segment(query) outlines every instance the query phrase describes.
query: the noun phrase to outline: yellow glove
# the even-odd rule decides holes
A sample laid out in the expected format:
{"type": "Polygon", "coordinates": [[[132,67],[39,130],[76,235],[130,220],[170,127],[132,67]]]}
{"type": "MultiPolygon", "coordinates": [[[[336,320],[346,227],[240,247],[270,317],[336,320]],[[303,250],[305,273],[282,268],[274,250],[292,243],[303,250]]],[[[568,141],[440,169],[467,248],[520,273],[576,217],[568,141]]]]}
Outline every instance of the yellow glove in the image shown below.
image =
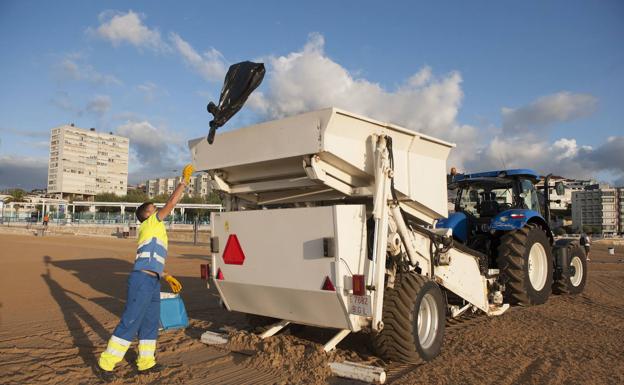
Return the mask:
{"type": "Polygon", "coordinates": [[[165,281],[170,285],[172,291],[177,294],[181,291],[182,287],[181,283],[175,278],[174,277],[170,275],[166,275],[165,277],[165,281]]]}
{"type": "Polygon", "coordinates": [[[194,167],[190,164],[187,164],[184,168],[182,172],[182,176],[186,184],[189,184],[190,182],[190,178],[194,171],[194,167]]]}

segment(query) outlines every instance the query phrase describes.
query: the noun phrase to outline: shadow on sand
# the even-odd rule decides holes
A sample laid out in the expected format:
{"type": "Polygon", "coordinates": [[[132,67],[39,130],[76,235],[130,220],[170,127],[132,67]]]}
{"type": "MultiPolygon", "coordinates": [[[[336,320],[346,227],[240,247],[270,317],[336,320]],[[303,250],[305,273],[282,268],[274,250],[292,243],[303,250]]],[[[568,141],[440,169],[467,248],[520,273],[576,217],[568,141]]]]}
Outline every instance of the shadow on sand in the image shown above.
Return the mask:
{"type": "MultiPolygon", "coordinates": [[[[44,263],[46,267],[46,274],[42,275],[52,294],[62,311],[68,328],[71,332],[76,346],[83,346],[81,353],[81,358],[93,360],[93,346],[87,337],[86,331],[90,328],[95,331],[103,341],[107,341],[113,330],[106,330],[85,308],[71,297],[75,296],[90,301],[120,317],[124,309],[127,292],[127,278],[133,268],[133,264],[127,261],[113,258],[99,258],[68,260],[55,260],[49,256],[44,256],[44,263]],[[102,295],[87,298],[80,294],[62,287],[52,276],[51,267],[61,269],[71,274],[79,280],[102,295]],[[82,327],[81,320],[87,325],[82,327]]],[[[197,277],[181,276],[176,276],[183,286],[182,297],[184,301],[189,318],[199,321],[206,321],[216,328],[227,325],[240,327],[244,325],[244,317],[238,313],[231,313],[221,307],[214,286],[207,290],[206,282],[199,279],[199,265],[197,277]]],[[[188,330],[188,334],[197,337],[202,334],[191,326],[188,330]]],[[[169,287],[165,284],[162,291],[169,291],[169,287]]]]}
{"type": "Polygon", "coordinates": [[[106,341],[109,337],[109,333],[99,321],[95,319],[92,315],[70,296],[70,294],[83,298],[85,298],[79,294],[64,288],[55,280],[54,280],[50,271],[50,264],[53,259],[49,256],[43,256],[46,272],[42,276],[44,282],[48,285],[51,295],[59,305],[62,311],[68,329],[72,337],[74,346],[78,347],[78,354],[86,364],[93,362],[94,346],[81,322],[81,320],[92,330],[97,334],[99,338],[106,341]]]}

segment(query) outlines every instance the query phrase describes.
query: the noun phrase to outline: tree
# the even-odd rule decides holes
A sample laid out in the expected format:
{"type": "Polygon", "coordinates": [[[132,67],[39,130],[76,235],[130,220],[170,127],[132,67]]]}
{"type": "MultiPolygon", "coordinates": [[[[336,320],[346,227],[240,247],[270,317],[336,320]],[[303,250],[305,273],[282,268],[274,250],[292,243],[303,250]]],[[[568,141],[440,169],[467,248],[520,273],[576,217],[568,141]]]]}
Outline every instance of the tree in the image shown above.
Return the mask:
{"type": "Polygon", "coordinates": [[[13,208],[15,213],[16,218],[17,218],[19,214],[19,210],[20,210],[22,206],[19,204],[13,204],[13,208]]]}
{"type": "Polygon", "coordinates": [[[100,193],[95,196],[94,200],[97,202],[116,202],[121,201],[120,197],[116,195],[113,193],[100,193]]]}
{"type": "Polygon", "coordinates": [[[185,195],[180,201],[180,203],[200,204],[206,203],[205,202],[204,198],[200,197],[193,197],[187,196],[185,195]]]}
{"type": "Polygon", "coordinates": [[[11,195],[11,201],[16,202],[23,202],[24,197],[26,194],[26,192],[22,189],[16,189],[18,188],[9,190],[9,195],[11,195]]]}
{"type": "Polygon", "coordinates": [[[169,196],[169,194],[160,194],[156,196],[150,201],[157,203],[164,203],[168,200],[169,196]]]}
{"type": "Polygon", "coordinates": [[[149,201],[149,199],[146,193],[142,191],[137,189],[132,189],[134,190],[128,190],[128,194],[124,197],[124,201],[129,202],[136,202],[136,203],[149,201]]]}
{"type": "Polygon", "coordinates": [[[222,200],[218,193],[217,193],[213,191],[205,198],[205,203],[214,204],[222,204],[222,200]]]}

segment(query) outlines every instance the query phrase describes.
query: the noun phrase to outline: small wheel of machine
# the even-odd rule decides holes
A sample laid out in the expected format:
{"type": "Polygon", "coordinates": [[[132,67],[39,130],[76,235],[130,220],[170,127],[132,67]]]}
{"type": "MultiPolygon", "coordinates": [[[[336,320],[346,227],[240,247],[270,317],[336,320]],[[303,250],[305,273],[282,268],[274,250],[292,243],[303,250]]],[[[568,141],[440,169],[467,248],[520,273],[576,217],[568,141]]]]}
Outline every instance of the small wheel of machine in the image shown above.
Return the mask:
{"type": "Polygon", "coordinates": [[[384,327],[374,338],[373,343],[376,352],[384,359],[409,363],[418,363],[431,360],[439,354],[443,342],[446,318],[445,300],[439,287],[436,283],[414,272],[409,272],[398,275],[393,288],[386,289],[382,315],[384,327]]]}
{"type": "Polygon", "coordinates": [[[572,295],[581,293],[584,289],[587,277],[587,258],[583,247],[575,242],[573,242],[568,245],[569,266],[561,271],[556,278],[553,285],[553,292],[560,294],[572,294],[572,295]]]}
{"type": "Polygon", "coordinates": [[[553,263],[550,242],[545,232],[538,226],[534,224],[529,224],[523,228],[509,232],[501,237],[498,253],[497,263],[505,284],[505,296],[506,302],[528,306],[545,303],[550,295],[553,277],[553,263]]]}

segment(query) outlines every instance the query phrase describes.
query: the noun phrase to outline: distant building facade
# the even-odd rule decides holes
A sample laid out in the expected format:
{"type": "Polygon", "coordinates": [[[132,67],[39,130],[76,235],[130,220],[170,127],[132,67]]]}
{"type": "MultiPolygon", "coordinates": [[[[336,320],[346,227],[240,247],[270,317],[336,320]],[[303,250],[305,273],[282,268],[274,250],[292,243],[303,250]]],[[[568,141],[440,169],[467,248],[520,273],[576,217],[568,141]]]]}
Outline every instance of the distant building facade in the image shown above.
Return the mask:
{"type": "Polygon", "coordinates": [[[616,198],[618,206],[618,232],[620,235],[624,235],[624,187],[621,187],[616,189],[617,193],[616,198]]]}
{"type": "MultiPolygon", "coordinates": [[[[152,199],[156,196],[163,194],[168,195],[172,193],[177,185],[181,182],[182,178],[178,176],[179,177],[151,179],[145,182],[146,188],[146,192],[149,198],[152,199]]],[[[193,197],[207,197],[211,191],[208,174],[202,173],[191,178],[189,186],[185,189],[185,195],[193,197]]]]}
{"type": "MultiPolygon", "coordinates": [[[[581,180],[565,178],[560,176],[551,176],[549,181],[550,209],[553,210],[570,210],[572,203],[572,195],[574,191],[583,191],[588,187],[596,184],[596,181],[592,180],[581,180]],[[558,195],[555,189],[555,183],[562,182],[565,187],[565,191],[563,195],[558,195]]],[[[536,185],[538,188],[544,186],[545,177],[542,177],[540,181],[536,185]]]]}
{"type": "Polygon", "coordinates": [[[50,153],[48,169],[48,193],[60,198],[71,197],[79,197],[86,199],[99,193],[113,193],[120,196],[125,195],[127,190],[129,139],[109,133],[100,133],[92,129],[88,130],[76,127],[72,125],[57,126],[51,130],[50,145],[50,153]]]}
{"type": "Polygon", "coordinates": [[[572,211],[573,225],[580,233],[589,227],[594,234],[605,236],[611,236],[623,232],[624,228],[624,197],[623,195],[624,189],[620,188],[616,188],[606,185],[592,185],[581,191],[574,191],[572,194],[572,211]]]}

